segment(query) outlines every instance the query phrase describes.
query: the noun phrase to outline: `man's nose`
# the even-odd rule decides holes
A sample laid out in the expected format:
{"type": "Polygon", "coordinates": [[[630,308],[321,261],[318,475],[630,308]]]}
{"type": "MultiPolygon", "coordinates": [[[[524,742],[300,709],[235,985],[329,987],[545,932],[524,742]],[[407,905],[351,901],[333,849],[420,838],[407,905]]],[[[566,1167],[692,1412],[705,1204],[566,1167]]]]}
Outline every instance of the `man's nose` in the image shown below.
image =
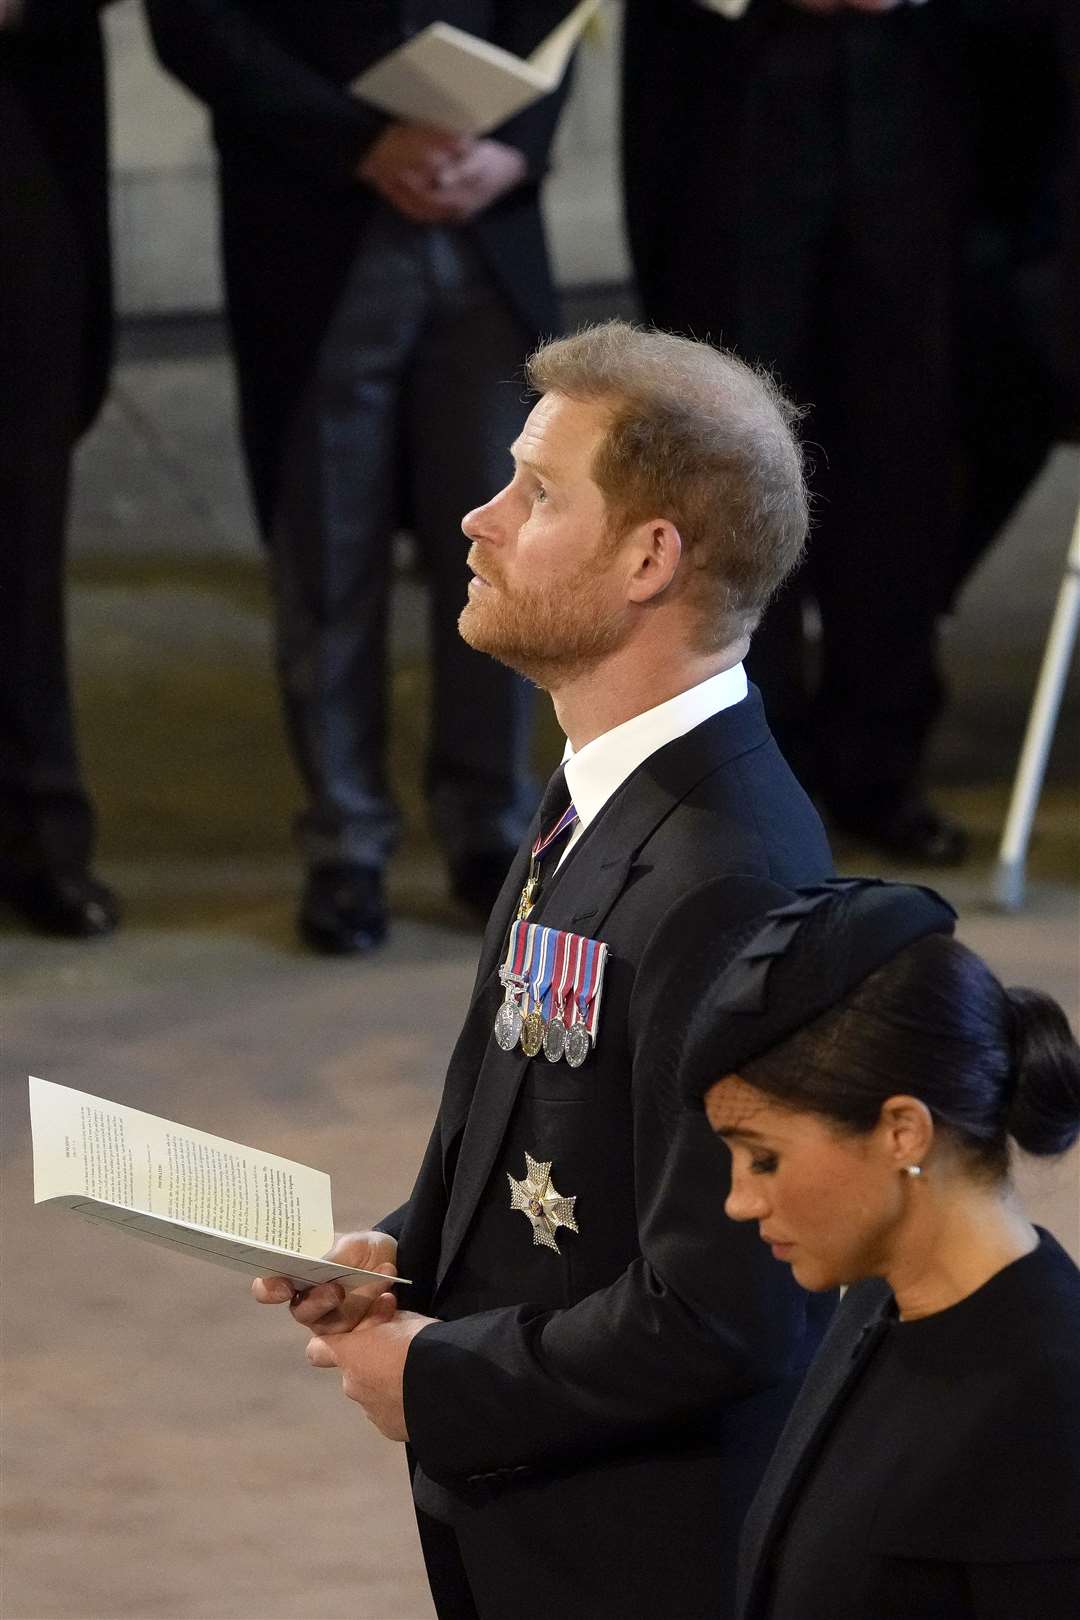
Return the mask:
{"type": "Polygon", "coordinates": [[[503,537],[504,524],[499,520],[507,490],[504,489],[484,504],[466,513],[461,522],[462,531],[469,540],[481,540],[491,542],[499,542],[503,537]]]}

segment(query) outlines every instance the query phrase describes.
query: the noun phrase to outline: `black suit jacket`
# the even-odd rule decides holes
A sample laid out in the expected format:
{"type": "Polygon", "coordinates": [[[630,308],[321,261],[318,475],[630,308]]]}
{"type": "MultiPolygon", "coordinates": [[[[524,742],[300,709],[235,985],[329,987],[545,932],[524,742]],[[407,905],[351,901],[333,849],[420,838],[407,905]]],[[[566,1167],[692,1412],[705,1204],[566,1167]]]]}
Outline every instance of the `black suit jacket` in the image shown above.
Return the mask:
{"type": "Polygon", "coordinates": [[[896,415],[881,431],[899,443],[912,428],[913,488],[926,493],[926,517],[915,520],[924,571],[951,553],[949,591],[957,587],[1040,468],[1053,437],[1075,432],[1080,398],[1078,240],[1080,236],[1080,29],[1073,0],[944,0],[870,16],[847,9],[825,16],[808,14],[783,0],[753,0],[740,20],[729,21],[692,0],[634,0],[625,10],[622,140],[628,238],[646,317],[664,327],[707,334],[776,369],[794,397],[815,402],[817,437],[826,430],[837,380],[854,415],[894,399],[896,415]],[[882,364],[865,361],[876,333],[909,327],[904,344],[920,361],[881,388],[882,364]],[[828,304],[852,242],[877,291],[841,301],[839,316],[828,304]]]}
{"type": "Polygon", "coordinates": [[[621,786],[542,894],[534,919],[606,941],[610,951],[597,1048],[580,1070],[501,1052],[491,1038],[506,931],[528,858],[520,851],[485,936],[472,1002],[450,1064],[440,1114],[410,1203],[385,1224],[399,1235],[401,1270],[416,1281],[406,1304],[445,1319],[414,1339],[405,1369],[405,1396],[418,1506],[453,1523],[482,1615],[501,1619],[537,1596],[562,1620],[608,1616],[714,1620],[729,1608],[737,1527],[829,1306],[802,1293],[752,1234],[723,1216],[730,1161],[700,1114],[669,1127],[635,1045],[635,996],[651,979],[649,946],[667,913],[686,893],[725,872],[754,873],[793,885],[829,874],[829,854],[819,820],[776,749],[756,692],[657,752],[621,786]],[[507,1176],[524,1177],[526,1152],[551,1164],[557,1191],[575,1197],[579,1234],[558,1231],[559,1255],[533,1244],[527,1218],[511,1210],[507,1176]]]}
{"type": "Polygon", "coordinates": [[[952,1309],[913,1324],[916,1334],[889,1348],[888,1335],[896,1332],[894,1303],[889,1289],[878,1280],[855,1285],[844,1298],[797,1400],[745,1524],[740,1555],[736,1620],[814,1620],[826,1613],[835,1620],[962,1620],[1072,1620],[1080,1610],[1080,1272],[1052,1237],[1042,1232],[1040,1246],[952,1309]],[[789,1602],[777,1613],[770,1589],[787,1527],[813,1469],[840,1438],[862,1460],[854,1484],[867,1507],[870,1528],[857,1549],[864,1566],[853,1581],[829,1580],[828,1551],[835,1537],[849,1545],[856,1531],[841,1510],[814,1516],[815,1567],[787,1569],[789,1602]],[[853,1405],[876,1361],[887,1352],[893,1359],[892,1400],[887,1410],[870,1396],[853,1405]]]}
{"type": "MultiPolygon", "coordinates": [[[[569,12],[570,0],[284,0],[146,0],[149,20],[160,60],[211,109],[220,164],[226,285],[245,416],[245,432],[264,529],[270,522],[282,434],[308,376],[377,198],[354,174],[364,154],[391,119],[348,93],[353,77],[428,23],[443,19],[524,57],[569,12]]],[[[539,188],[566,89],[565,85],[505,124],[494,135],[526,154],[530,177],[466,228],[523,327],[523,349],[559,324],[539,205],[539,188]]]]}
{"type": "Polygon", "coordinates": [[[8,326],[0,343],[6,398],[0,402],[0,458],[10,453],[22,466],[55,436],[68,449],[93,420],[106,391],[112,351],[112,289],[109,239],[105,73],[98,12],[105,0],[26,0],[18,25],[0,32],[0,224],[4,251],[18,260],[22,277],[34,280],[25,297],[19,270],[8,267],[15,289],[3,278],[8,326]]]}

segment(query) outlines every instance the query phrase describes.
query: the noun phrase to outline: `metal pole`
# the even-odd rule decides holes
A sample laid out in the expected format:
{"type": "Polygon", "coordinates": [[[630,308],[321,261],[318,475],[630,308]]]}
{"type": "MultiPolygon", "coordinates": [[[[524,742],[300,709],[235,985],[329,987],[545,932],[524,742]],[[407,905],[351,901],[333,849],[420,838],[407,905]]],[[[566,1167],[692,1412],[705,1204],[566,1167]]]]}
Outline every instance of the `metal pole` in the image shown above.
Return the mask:
{"type": "Polygon", "coordinates": [[[1080,616],[1080,507],[1075,524],[1023,744],[995,870],[994,899],[1001,908],[1010,911],[1020,909],[1026,893],[1026,858],[1031,829],[1040,794],[1080,616]]]}

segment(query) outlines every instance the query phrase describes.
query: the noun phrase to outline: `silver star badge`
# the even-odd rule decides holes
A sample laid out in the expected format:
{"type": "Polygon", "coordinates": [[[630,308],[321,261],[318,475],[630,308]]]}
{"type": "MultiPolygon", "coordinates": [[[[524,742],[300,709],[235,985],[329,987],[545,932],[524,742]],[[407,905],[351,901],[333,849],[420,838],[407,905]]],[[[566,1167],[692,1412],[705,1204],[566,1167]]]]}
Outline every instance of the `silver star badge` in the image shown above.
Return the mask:
{"type": "Polygon", "coordinates": [[[507,1173],[511,1191],[511,1209],[525,1214],[533,1227],[533,1245],[542,1245],[560,1253],[553,1233],[561,1226],[576,1233],[579,1231],[573,1212],[576,1196],[564,1197],[557,1192],[551,1181],[551,1162],[539,1163],[525,1153],[527,1172],[525,1180],[519,1181],[507,1173]]]}

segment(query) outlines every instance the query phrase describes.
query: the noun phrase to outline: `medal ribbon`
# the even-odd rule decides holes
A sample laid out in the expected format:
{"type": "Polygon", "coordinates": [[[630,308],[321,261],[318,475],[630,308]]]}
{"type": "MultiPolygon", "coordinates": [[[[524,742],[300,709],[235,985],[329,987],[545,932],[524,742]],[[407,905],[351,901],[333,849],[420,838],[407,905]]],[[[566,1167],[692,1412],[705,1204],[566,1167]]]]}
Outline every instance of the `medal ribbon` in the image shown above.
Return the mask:
{"type": "Polygon", "coordinates": [[[530,1009],[530,999],[532,991],[531,972],[535,951],[537,930],[535,925],[515,924],[522,929],[520,950],[521,960],[521,973],[525,981],[525,1004],[523,1010],[527,1015],[530,1009]]]}
{"type": "Polygon", "coordinates": [[[595,1042],[599,1010],[599,996],[608,949],[604,942],[589,939],[585,943],[584,958],[579,976],[575,984],[575,998],[591,1039],[595,1042]]]}
{"type": "Polygon", "coordinates": [[[536,976],[530,987],[535,1003],[545,1018],[548,1016],[545,1004],[551,987],[559,936],[557,931],[537,924],[529,925],[530,932],[534,934],[539,948],[532,951],[537,960],[537,969],[536,976]]]}
{"type": "Polygon", "coordinates": [[[555,948],[550,988],[546,1006],[542,1009],[546,1021],[561,1015],[566,988],[565,979],[566,964],[571,949],[573,936],[563,931],[554,931],[555,935],[555,948]]]}
{"type": "Polygon", "coordinates": [[[560,1017],[567,1028],[572,1020],[572,999],[568,1007],[568,994],[578,975],[584,941],[584,937],[565,933],[560,936],[561,958],[558,962],[553,987],[554,1015],[560,1017]]]}
{"type": "Polygon", "coordinates": [[[511,927],[510,938],[505,960],[504,967],[517,977],[524,977],[525,956],[527,941],[527,925],[522,922],[514,922],[511,927]]]}
{"type": "Polygon", "coordinates": [[[532,861],[535,862],[557,838],[578,820],[578,814],[575,807],[571,801],[553,828],[545,836],[541,830],[531,851],[532,861]]]}
{"type": "Polygon", "coordinates": [[[546,835],[541,830],[532,848],[526,881],[519,898],[517,915],[519,920],[524,920],[533,908],[540,885],[539,858],[555,840],[568,830],[579,818],[575,806],[571,802],[555,824],[546,835]]]}

